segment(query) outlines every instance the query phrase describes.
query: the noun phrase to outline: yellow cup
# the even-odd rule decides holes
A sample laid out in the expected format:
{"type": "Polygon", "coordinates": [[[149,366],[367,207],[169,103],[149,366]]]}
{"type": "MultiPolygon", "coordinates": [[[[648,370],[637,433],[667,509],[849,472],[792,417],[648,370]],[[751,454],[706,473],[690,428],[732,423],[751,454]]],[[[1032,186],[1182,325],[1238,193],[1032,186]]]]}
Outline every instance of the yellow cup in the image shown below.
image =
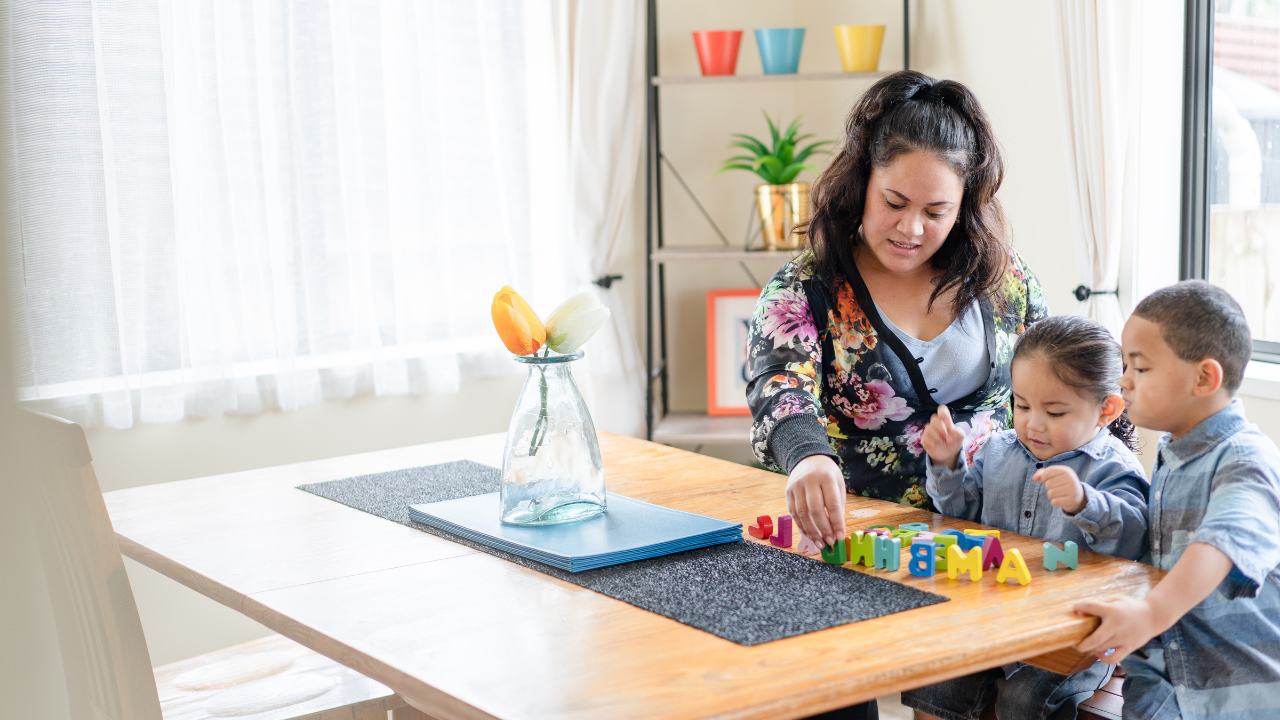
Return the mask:
{"type": "Polygon", "coordinates": [[[879,58],[886,25],[840,25],[833,28],[840,54],[843,72],[877,72],[879,58]]]}

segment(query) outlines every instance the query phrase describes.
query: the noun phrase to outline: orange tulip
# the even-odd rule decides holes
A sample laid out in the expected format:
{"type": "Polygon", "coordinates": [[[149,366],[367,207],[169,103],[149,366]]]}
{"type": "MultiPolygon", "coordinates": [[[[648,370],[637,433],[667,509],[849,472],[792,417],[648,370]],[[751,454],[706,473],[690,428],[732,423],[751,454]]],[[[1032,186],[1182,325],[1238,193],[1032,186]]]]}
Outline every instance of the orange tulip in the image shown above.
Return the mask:
{"type": "Polygon", "coordinates": [[[503,343],[510,352],[517,355],[529,355],[538,351],[546,341],[546,332],[543,323],[524,299],[509,286],[504,286],[494,297],[492,308],[492,316],[495,327],[503,343]]]}

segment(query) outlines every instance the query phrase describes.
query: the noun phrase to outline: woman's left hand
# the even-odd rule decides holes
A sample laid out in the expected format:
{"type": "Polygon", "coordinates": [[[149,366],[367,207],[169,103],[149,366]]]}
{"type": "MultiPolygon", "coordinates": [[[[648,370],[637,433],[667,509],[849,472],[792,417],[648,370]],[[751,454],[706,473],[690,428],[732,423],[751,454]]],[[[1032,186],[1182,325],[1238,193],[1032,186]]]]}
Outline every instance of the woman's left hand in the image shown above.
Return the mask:
{"type": "Polygon", "coordinates": [[[1033,480],[1042,483],[1045,487],[1050,501],[1053,506],[1063,509],[1066,513],[1074,515],[1083,510],[1087,501],[1083,485],[1074,471],[1066,466],[1051,466],[1037,471],[1033,476],[1033,480]]]}

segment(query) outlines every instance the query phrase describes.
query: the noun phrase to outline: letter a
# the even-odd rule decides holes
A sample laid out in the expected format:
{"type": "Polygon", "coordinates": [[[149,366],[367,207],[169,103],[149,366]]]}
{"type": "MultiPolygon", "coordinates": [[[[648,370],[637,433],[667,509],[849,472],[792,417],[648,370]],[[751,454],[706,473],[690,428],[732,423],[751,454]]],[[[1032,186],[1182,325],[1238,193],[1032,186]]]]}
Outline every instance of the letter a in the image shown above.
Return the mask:
{"type": "Polygon", "coordinates": [[[999,538],[992,536],[987,536],[984,541],[982,549],[984,570],[998,569],[1003,563],[1004,553],[999,538]]]}
{"type": "Polygon", "coordinates": [[[965,571],[969,572],[971,581],[979,581],[983,575],[981,548],[975,548],[966,553],[962,551],[957,545],[949,545],[947,549],[947,575],[949,579],[957,579],[959,574],[965,571]]]}
{"type": "Polygon", "coordinates": [[[1003,562],[997,576],[997,582],[1002,584],[1011,579],[1016,579],[1020,585],[1027,585],[1031,579],[1029,570],[1019,550],[1015,548],[1010,550],[1005,554],[1003,562]]]}

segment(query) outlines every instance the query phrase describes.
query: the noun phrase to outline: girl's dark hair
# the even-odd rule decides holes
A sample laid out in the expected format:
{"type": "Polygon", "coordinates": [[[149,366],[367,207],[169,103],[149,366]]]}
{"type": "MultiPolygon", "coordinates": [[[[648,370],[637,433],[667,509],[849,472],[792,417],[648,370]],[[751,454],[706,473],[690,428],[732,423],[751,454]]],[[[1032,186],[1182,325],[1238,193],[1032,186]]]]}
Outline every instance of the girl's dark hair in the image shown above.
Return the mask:
{"type": "Polygon", "coordinates": [[[898,71],[878,81],[863,94],[848,115],[844,144],[813,186],[814,210],[811,221],[804,229],[814,250],[818,273],[831,284],[836,277],[854,278],[854,248],[863,241],[859,234],[872,167],[887,168],[898,156],[915,151],[928,153],[947,163],[965,183],[958,221],[930,263],[943,272],[929,300],[929,308],[938,297],[954,288],[953,311],[957,313],[984,296],[1003,308],[999,292],[1010,257],[1003,212],[996,195],[1003,179],[1004,163],[989,120],[973,94],[961,82],[936,80],[917,71],[898,71]]]}
{"type": "MultiPolygon", "coordinates": [[[[1032,325],[1019,339],[1012,360],[1022,357],[1039,357],[1045,360],[1054,374],[1061,382],[1079,390],[1100,403],[1109,395],[1120,393],[1119,381],[1124,370],[1121,349],[1109,331],[1096,321],[1085,317],[1065,315],[1045,318],[1032,325]]],[[[1138,450],[1135,429],[1124,410],[1107,428],[1132,451],[1138,450]]]]}

